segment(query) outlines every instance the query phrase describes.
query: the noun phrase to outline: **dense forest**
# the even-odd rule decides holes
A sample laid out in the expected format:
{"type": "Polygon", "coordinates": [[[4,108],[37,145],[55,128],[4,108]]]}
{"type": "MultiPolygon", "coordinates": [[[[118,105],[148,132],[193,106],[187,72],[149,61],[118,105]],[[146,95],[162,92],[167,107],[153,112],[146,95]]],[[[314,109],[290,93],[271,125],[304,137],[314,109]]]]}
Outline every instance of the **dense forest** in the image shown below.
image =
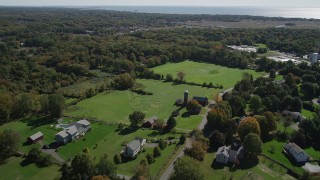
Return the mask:
{"type": "MultiPolygon", "coordinates": [[[[138,77],[160,79],[160,75],[153,73],[149,68],[170,62],[177,62],[189,59],[195,61],[213,63],[229,67],[246,68],[251,64],[260,64],[261,70],[268,70],[283,67],[282,63],[269,62],[269,66],[262,60],[256,62],[257,54],[231,50],[226,45],[254,45],[258,43],[266,44],[269,49],[295,54],[299,56],[315,51],[315,40],[320,37],[320,32],[316,30],[278,29],[274,28],[268,29],[203,29],[175,28],[176,24],[189,20],[204,20],[208,19],[220,21],[238,21],[242,19],[278,20],[282,18],[271,18],[247,16],[174,15],[149,14],[111,11],[47,8],[0,8],[0,79],[1,103],[6,105],[6,101],[18,102],[21,93],[26,93],[37,96],[54,93],[73,84],[90,80],[96,80],[97,84],[94,89],[84,95],[74,94],[63,92],[65,96],[75,97],[90,96],[105,89],[114,88],[124,89],[133,87],[132,80],[138,77]],[[101,77],[101,73],[108,75],[101,77]]],[[[8,119],[8,114],[12,114],[14,105],[7,102],[8,106],[2,106],[1,114],[2,118],[8,119]]],[[[40,111],[35,104],[33,111],[40,111]]],[[[299,75],[304,72],[291,72],[299,75]]],[[[286,71],[294,71],[287,67],[286,71]]]]}

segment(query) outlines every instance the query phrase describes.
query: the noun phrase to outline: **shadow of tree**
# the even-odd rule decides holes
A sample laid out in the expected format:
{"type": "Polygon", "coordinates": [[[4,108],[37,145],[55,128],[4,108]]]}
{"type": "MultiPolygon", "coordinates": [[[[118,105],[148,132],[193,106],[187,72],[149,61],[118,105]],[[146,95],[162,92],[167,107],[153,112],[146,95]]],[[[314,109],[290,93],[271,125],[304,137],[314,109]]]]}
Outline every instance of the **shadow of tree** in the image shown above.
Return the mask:
{"type": "Polygon", "coordinates": [[[216,169],[222,169],[226,166],[224,164],[216,162],[216,160],[214,160],[211,165],[211,168],[216,169]]]}
{"type": "Polygon", "coordinates": [[[126,135],[136,132],[138,128],[134,128],[128,127],[126,128],[122,129],[124,130],[119,131],[118,135],[119,134],[120,135],[126,135]]]}
{"type": "Polygon", "coordinates": [[[249,169],[255,166],[259,163],[259,161],[258,157],[247,157],[243,159],[240,162],[239,169],[246,170],[244,169],[249,169]]]}
{"type": "Polygon", "coordinates": [[[41,126],[54,123],[55,122],[51,117],[47,116],[28,116],[30,117],[26,117],[22,119],[21,118],[21,122],[27,123],[28,126],[31,126],[31,128],[35,128],[41,126]]]}
{"type": "Polygon", "coordinates": [[[186,118],[191,116],[191,114],[188,110],[187,112],[184,112],[181,116],[181,117],[186,118]]]}

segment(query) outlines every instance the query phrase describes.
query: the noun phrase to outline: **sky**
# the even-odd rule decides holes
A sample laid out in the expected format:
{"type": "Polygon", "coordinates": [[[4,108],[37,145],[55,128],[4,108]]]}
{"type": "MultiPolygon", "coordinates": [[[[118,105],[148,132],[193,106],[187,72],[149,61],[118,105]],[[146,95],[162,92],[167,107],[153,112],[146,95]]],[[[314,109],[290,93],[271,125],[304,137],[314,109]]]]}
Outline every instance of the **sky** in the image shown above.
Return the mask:
{"type": "Polygon", "coordinates": [[[93,0],[0,0],[0,6],[99,6],[118,5],[125,6],[127,5],[132,6],[265,6],[288,7],[320,7],[320,0],[152,0],[93,0]]]}

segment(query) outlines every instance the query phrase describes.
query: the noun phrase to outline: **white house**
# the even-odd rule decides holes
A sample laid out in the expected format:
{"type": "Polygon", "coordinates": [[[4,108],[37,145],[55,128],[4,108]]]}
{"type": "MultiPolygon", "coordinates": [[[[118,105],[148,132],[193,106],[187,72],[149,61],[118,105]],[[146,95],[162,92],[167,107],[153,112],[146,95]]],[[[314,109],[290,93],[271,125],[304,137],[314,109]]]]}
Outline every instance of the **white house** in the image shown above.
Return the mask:
{"type": "Polygon", "coordinates": [[[135,140],[132,141],[126,145],[122,152],[124,156],[132,158],[136,157],[140,151],[141,151],[144,144],[145,144],[146,140],[142,138],[136,137],[135,140]]]}
{"type": "Polygon", "coordinates": [[[307,153],[296,144],[294,143],[287,143],[284,147],[285,152],[286,152],[292,156],[298,164],[299,163],[303,163],[307,162],[308,158],[308,157],[307,153]]]}

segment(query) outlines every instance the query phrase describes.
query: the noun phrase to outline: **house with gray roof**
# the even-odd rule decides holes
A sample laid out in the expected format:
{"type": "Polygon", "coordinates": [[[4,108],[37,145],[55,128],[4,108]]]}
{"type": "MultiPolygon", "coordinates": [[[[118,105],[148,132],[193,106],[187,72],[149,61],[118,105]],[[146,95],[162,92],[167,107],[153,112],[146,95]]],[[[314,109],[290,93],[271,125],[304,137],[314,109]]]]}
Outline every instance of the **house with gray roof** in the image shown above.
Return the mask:
{"type": "Polygon", "coordinates": [[[223,146],[218,149],[215,155],[215,161],[222,164],[232,163],[232,164],[237,162],[237,160],[242,159],[244,156],[244,149],[242,145],[240,144],[235,145],[237,146],[233,145],[228,147],[227,146],[223,146]]]}
{"type": "Polygon", "coordinates": [[[68,124],[70,125],[55,135],[55,140],[57,143],[66,144],[78,138],[83,135],[91,129],[90,122],[89,122],[86,120],[81,120],[79,121],[68,124]]]}
{"type": "Polygon", "coordinates": [[[229,159],[229,153],[230,149],[228,147],[224,146],[223,146],[219,148],[218,149],[215,155],[215,161],[222,164],[227,164],[229,159]]]}
{"type": "Polygon", "coordinates": [[[299,163],[306,163],[308,161],[309,157],[307,153],[296,144],[294,143],[287,143],[284,147],[284,151],[293,157],[296,162],[299,163]]]}
{"type": "Polygon", "coordinates": [[[141,138],[136,138],[136,139],[127,144],[123,150],[122,153],[124,156],[132,158],[136,157],[141,150],[142,150],[143,146],[146,141],[145,139],[141,138]]]}

